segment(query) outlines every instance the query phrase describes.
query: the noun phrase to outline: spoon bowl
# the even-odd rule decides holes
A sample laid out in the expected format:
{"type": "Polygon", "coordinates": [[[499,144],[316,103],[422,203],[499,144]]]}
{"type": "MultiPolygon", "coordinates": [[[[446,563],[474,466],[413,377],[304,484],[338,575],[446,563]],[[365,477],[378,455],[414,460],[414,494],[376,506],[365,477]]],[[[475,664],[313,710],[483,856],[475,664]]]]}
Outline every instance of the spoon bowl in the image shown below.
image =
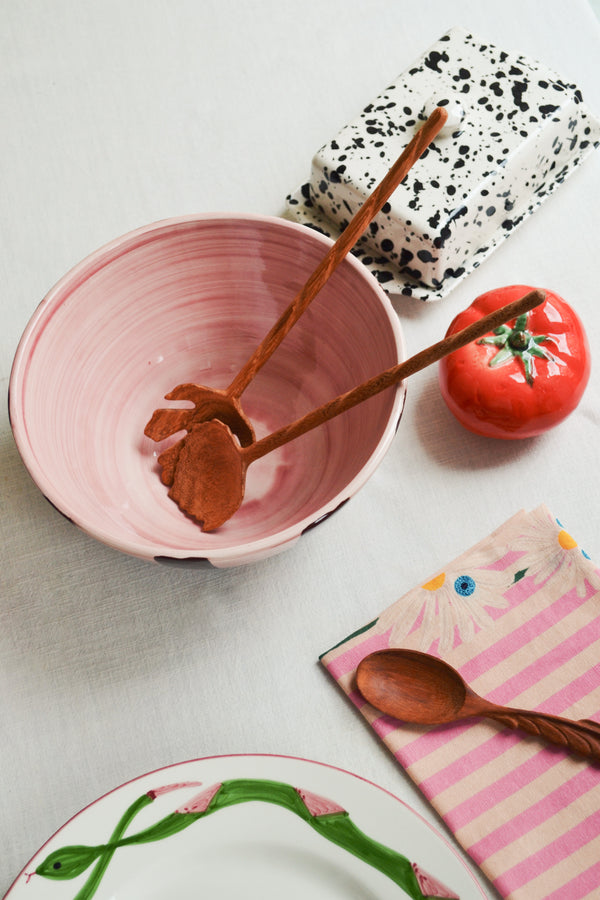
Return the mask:
{"type": "Polygon", "coordinates": [[[395,648],[375,652],[362,659],[356,670],[356,684],[363,697],[377,710],[402,722],[434,726],[476,717],[490,718],[507,727],[521,730],[600,763],[600,723],[588,719],[573,720],[540,712],[524,710],[495,704],[476,694],[453,667],[437,657],[412,649],[395,648]]]}
{"type": "Polygon", "coordinates": [[[371,705],[402,721],[425,725],[439,725],[454,721],[461,716],[467,694],[467,686],[458,672],[439,659],[416,651],[406,650],[398,651],[394,650],[371,654],[359,663],[356,679],[359,690],[371,705]]]}

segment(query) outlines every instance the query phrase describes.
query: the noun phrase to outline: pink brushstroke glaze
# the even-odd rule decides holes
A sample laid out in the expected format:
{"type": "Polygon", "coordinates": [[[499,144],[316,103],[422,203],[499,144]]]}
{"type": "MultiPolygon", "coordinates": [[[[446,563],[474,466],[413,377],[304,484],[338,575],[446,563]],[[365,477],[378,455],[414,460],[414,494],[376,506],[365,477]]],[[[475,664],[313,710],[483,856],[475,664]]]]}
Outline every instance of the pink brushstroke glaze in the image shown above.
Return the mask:
{"type": "Polygon", "coordinates": [[[319,795],[296,787],[296,791],[312,816],[320,816],[341,813],[346,813],[345,809],[335,802],[319,795]]]}
{"type": "MultiPolygon", "coordinates": [[[[288,547],[311,525],[357,492],[377,469],[394,437],[404,400],[405,386],[386,391],[252,466],[244,505],[224,527],[207,535],[177,509],[157,475],[156,455],[164,448],[144,436],[144,428],[154,409],[168,406],[164,393],[189,380],[224,389],[249,358],[290,300],[290,286],[301,285],[330,248],[329,240],[315,231],[278,217],[209,213],[154,223],[117,239],[77,265],[49,292],[32,317],[18,349],[11,375],[11,422],[19,450],[38,487],[59,510],[87,532],[114,548],[151,560],[156,556],[207,558],[217,566],[246,564],[288,547]]],[[[244,399],[244,409],[255,425],[268,432],[306,412],[306,397],[314,407],[395,364],[404,356],[400,320],[390,300],[361,262],[350,253],[314,303],[244,399]],[[320,340],[336,322],[335,343],[320,340]],[[318,364],[306,364],[314,347],[318,347],[318,364]]]]}
{"type": "Polygon", "coordinates": [[[428,873],[415,863],[413,861],[412,867],[420,888],[425,898],[448,898],[448,900],[460,900],[459,896],[444,885],[428,873]]]}
{"type": "Polygon", "coordinates": [[[201,786],[203,782],[197,782],[192,781],[186,782],[175,783],[148,790],[147,795],[153,799],[161,795],[184,788],[201,786]]]}
{"type": "Polygon", "coordinates": [[[177,809],[176,813],[202,813],[206,811],[211,801],[223,784],[218,782],[195,795],[190,801],[177,809]]]}

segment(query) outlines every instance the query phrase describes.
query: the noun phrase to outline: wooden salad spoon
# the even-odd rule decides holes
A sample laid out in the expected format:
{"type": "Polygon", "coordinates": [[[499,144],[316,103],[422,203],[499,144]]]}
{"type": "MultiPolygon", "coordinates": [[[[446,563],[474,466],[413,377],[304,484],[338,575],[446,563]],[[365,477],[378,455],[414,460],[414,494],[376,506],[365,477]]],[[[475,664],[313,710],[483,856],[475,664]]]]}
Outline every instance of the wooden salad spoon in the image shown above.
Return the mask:
{"type": "Polygon", "coordinates": [[[243,501],[247,468],[252,462],[348,410],[472,341],[482,337],[500,325],[525,313],[545,301],[545,291],[533,290],[521,298],[491,313],[391,368],[321,406],[292,423],[243,448],[226,424],[216,419],[195,425],[182,441],[181,447],[176,444],[164,451],[157,459],[162,468],[161,481],[170,486],[169,495],[184,512],[199,522],[203,531],[212,531],[225,523],[237,510],[243,501]]]}
{"type": "Polygon", "coordinates": [[[548,714],[497,705],[477,695],[465,682],[460,674],[446,662],[429,654],[409,649],[388,649],[374,652],[363,659],[357,667],[356,682],[361,695],[376,709],[403,722],[427,725],[446,724],[473,717],[488,717],[512,729],[520,729],[586,757],[600,761],[600,724],[591,720],[572,720],[548,714]]]}
{"type": "Polygon", "coordinates": [[[241,408],[240,397],[254,377],[267,361],[343,260],[417,160],[421,157],[447,120],[447,111],[442,107],[437,107],[409,143],[383,179],[361,206],[301,289],[230,384],[225,390],[188,383],[179,385],[164,397],[168,400],[188,400],[194,402],[195,410],[166,408],[155,410],[144,431],[146,436],[158,442],[183,429],[189,431],[197,423],[217,418],[227,424],[244,447],[254,442],[254,433],[251,423],[241,408]]]}

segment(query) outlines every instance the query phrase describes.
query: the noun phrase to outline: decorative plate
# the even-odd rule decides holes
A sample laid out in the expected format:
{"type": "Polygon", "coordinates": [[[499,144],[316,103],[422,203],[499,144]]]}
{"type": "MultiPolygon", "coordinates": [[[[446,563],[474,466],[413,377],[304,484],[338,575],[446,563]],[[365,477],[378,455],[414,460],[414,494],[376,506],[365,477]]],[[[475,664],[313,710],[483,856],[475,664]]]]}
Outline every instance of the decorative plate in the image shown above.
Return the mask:
{"type": "Polygon", "coordinates": [[[168,896],[184,900],[207,896],[212,900],[242,896],[248,900],[304,900],[308,897],[326,900],[393,900],[397,898],[459,898],[463,900],[485,897],[473,875],[447,841],[420,816],[392,794],[358,776],[324,764],[289,757],[254,755],[192,760],[148,773],[110,792],[77,814],[53,835],[25,867],[5,897],[14,900],[149,900],[168,896]]]}

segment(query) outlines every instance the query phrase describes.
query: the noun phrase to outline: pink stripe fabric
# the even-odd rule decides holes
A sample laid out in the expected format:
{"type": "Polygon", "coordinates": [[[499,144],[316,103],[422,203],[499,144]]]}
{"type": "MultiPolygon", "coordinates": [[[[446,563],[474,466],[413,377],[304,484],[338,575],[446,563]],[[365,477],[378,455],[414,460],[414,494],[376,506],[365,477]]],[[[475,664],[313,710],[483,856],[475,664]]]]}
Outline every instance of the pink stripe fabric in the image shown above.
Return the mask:
{"type": "Polygon", "coordinates": [[[600,811],[596,811],[567,832],[548,844],[533,855],[523,860],[506,872],[495,881],[496,886],[507,896],[512,896],[518,888],[524,887],[540,873],[573,854],[590,840],[592,835],[597,835],[600,827],[600,811]]]}
{"type": "MultiPolygon", "coordinates": [[[[546,705],[548,709],[552,709],[555,714],[559,711],[564,711],[568,709],[593,690],[596,685],[593,675],[586,671],[580,676],[576,678],[550,697],[549,697],[546,705]]],[[[595,713],[586,714],[586,718],[598,719],[600,722],[600,710],[595,713]]],[[[600,662],[600,651],[598,657],[600,662]]]]}
{"type": "MultiPolygon", "coordinates": [[[[544,633],[547,629],[579,608],[580,602],[575,591],[571,590],[550,607],[543,608],[534,618],[525,620],[521,626],[499,638],[493,647],[474,657],[461,669],[461,673],[467,682],[471,682],[483,672],[502,662],[509,656],[529,644],[533,636],[544,633]]],[[[521,594],[521,601],[528,599],[533,592],[529,591],[525,594],[521,594]]],[[[527,580],[530,585],[534,581],[531,578],[527,580]]]]}
{"type": "Polygon", "coordinates": [[[597,628],[586,624],[581,628],[546,653],[532,661],[530,665],[513,676],[493,691],[488,694],[488,698],[494,702],[503,705],[512,703],[515,697],[541,680],[541,678],[555,670],[567,660],[598,639],[597,628]]]}
{"type": "MultiPolygon", "coordinates": [[[[454,830],[462,829],[470,822],[482,815],[490,805],[498,804],[518,793],[528,786],[533,780],[554,767],[561,761],[561,757],[545,748],[525,763],[512,771],[506,772],[502,777],[481,789],[478,793],[470,797],[459,805],[448,811],[445,818],[454,830]]],[[[528,807],[526,811],[517,816],[522,822],[526,821],[528,829],[533,826],[534,818],[533,807],[528,807]]],[[[519,736],[515,734],[512,738],[513,745],[518,743],[519,736]]],[[[513,831],[513,819],[509,825],[513,831]]]]}
{"type": "MultiPolygon", "coordinates": [[[[510,749],[519,744],[523,737],[515,732],[505,732],[500,735],[494,735],[482,744],[473,749],[427,778],[421,779],[420,784],[422,790],[429,798],[433,798],[444,790],[451,784],[458,782],[467,775],[496,761],[510,749]]],[[[478,801],[479,793],[472,793],[468,801],[473,809],[473,817],[480,812],[478,801]]],[[[494,790],[502,791],[503,787],[501,781],[493,781],[494,790]]],[[[508,789],[513,785],[515,773],[511,772],[509,776],[508,789]]],[[[485,799],[481,808],[485,808],[485,799]]],[[[457,826],[463,823],[457,822],[457,826]]]]}
{"type": "MultiPolygon", "coordinates": [[[[412,766],[430,753],[441,748],[452,747],[452,742],[457,741],[464,733],[477,727],[477,723],[465,722],[454,725],[441,726],[416,738],[403,748],[401,754],[403,763],[408,766],[412,766]]],[[[453,760],[428,780],[423,780],[424,790],[427,781],[431,788],[430,793],[436,793],[440,790],[449,782],[459,780],[466,767],[463,755],[453,760]],[[437,777],[438,787],[435,787],[437,777]]],[[[494,737],[473,749],[473,753],[479,757],[479,765],[483,765],[492,760],[505,749],[505,744],[499,745],[498,740],[494,737]]],[[[510,741],[511,737],[506,738],[510,741]]]]}
{"type": "Polygon", "coordinates": [[[378,737],[384,741],[503,897],[513,900],[569,900],[600,895],[600,766],[532,736],[480,720],[426,729],[408,726],[374,711],[356,690],[352,675],[359,661],[375,649],[394,645],[422,650],[421,634],[433,635],[436,648],[444,628],[451,627],[456,638],[452,649],[443,655],[475,689],[495,703],[541,711],[559,716],[600,720],[600,572],[573,541],[565,541],[563,529],[543,506],[530,513],[519,513],[487,539],[446,567],[447,577],[435,594],[418,586],[382,614],[385,630],[376,623],[323,656],[324,665],[370,722],[378,737]],[[477,587],[481,573],[481,605],[485,608],[490,572],[515,574],[516,582],[504,589],[504,604],[490,600],[486,623],[465,640],[461,634],[461,618],[453,619],[453,610],[462,600],[450,593],[454,572],[470,576],[477,587]],[[419,611],[415,621],[406,621],[406,609],[419,611]]]}
{"type": "MultiPolygon", "coordinates": [[[[600,861],[569,881],[567,888],[568,892],[568,900],[584,900],[584,898],[592,898],[598,891],[598,887],[600,884],[600,861]]],[[[546,896],[545,900],[565,900],[564,886],[561,886],[546,896]]]]}
{"type": "Polygon", "coordinates": [[[365,639],[360,649],[356,648],[351,648],[348,652],[342,653],[338,657],[333,657],[328,669],[331,675],[338,680],[343,676],[355,670],[358,664],[364,655],[389,646],[387,639],[385,635],[375,634],[365,639]]]}
{"type": "Polygon", "coordinates": [[[590,767],[579,772],[571,778],[562,783],[558,787],[518,814],[509,822],[502,824],[492,832],[468,848],[469,852],[476,861],[480,863],[495,852],[524,836],[528,831],[542,823],[598,785],[598,771],[590,767]]]}

